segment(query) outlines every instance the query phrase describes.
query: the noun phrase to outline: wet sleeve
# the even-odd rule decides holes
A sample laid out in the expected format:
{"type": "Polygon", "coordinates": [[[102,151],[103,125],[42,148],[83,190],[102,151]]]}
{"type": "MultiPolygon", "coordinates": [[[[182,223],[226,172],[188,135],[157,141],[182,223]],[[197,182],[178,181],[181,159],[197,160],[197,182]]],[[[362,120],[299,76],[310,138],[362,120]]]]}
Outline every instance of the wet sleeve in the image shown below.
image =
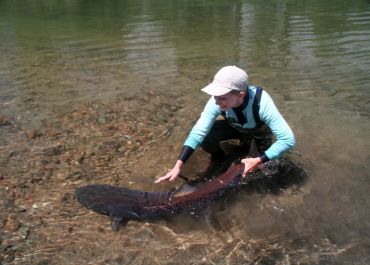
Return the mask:
{"type": "Polygon", "coordinates": [[[194,149],[189,146],[185,145],[184,145],[181,152],[179,157],[178,160],[180,160],[185,163],[192,154],[194,151],[194,149]]]}
{"type": "Polygon", "coordinates": [[[268,159],[274,159],[280,157],[284,153],[290,149],[295,145],[295,138],[293,133],[291,129],[288,124],[278,110],[274,103],[272,99],[266,91],[263,91],[261,101],[259,113],[261,118],[267,125],[272,131],[276,138],[276,141],[272,144],[270,148],[265,151],[265,154],[268,159]]]}

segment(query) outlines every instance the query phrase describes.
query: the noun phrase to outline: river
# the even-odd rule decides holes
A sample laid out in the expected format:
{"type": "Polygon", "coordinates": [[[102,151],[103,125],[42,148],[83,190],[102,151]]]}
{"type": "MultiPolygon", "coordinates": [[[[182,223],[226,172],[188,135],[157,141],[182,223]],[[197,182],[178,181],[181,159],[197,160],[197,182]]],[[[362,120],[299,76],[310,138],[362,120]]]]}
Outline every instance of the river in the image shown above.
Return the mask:
{"type": "MultiPolygon", "coordinates": [[[[0,0],[0,135],[1,258],[3,264],[285,264],[370,264],[370,133],[370,3],[365,0],[342,1],[268,0],[215,0],[164,1],[134,0],[123,1],[49,0],[18,1],[0,0]],[[185,214],[167,220],[152,222],[130,222],[115,235],[111,232],[108,218],[85,210],[76,202],[73,192],[76,187],[90,183],[107,183],[145,190],[165,190],[181,185],[181,179],[175,183],[153,184],[153,180],[164,173],[174,164],[187,133],[203,108],[208,97],[199,90],[209,83],[218,69],[226,65],[238,65],[248,72],[250,83],[265,87],[295,133],[297,144],[290,155],[301,164],[307,174],[305,182],[284,187],[279,193],[242,190],[230,201],[215,204],[197,219],[185,214]],[[208,220],[210,214],[217,224],[208,220]]],[[[189,163],[186,173],[193,174],[207,158],[200,150],[189,163]]]]}

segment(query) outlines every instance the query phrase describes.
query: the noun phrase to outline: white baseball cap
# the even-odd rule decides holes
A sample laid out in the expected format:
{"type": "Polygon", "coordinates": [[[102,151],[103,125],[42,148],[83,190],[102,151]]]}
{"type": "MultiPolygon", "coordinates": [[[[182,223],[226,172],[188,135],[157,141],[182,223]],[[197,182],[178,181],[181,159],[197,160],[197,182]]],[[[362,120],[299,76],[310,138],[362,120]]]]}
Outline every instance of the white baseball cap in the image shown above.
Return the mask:
{"type": "Polygon", "coordinates": [[[202,89],[202,91],[210,95],[215,96],[220,96],[228,93],[232,91],[245,91],[248,86],[248,76],[246,72],[236,66],[225,66],[218,71],[214,77],[214,81],[202,89]]]}

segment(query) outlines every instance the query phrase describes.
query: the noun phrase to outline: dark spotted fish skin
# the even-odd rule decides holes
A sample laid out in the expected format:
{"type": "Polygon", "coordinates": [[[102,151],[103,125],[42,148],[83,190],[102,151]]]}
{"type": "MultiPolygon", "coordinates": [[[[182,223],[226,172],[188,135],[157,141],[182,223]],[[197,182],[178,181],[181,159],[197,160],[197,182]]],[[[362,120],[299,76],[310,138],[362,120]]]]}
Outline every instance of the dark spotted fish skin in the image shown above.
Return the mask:
{"type": "Polygon", "coordinates": [[[215,178],[199,185],[192,191],[187,193],[167,192],[148,192],[120,187],[116,187],[109,185],[90,185],[82,187],[76,189],[77,200],[84,206],[98,213],[110,216],[112,220],[112,227],[113,231],[118,231],[120,224],[132,220],[144,220],[157,218],[162,216],[174,214],[186,209],[202,208],[212,201],[223,196],[226,191],[237,188],[241,183],[244,164],[240,163],[238,164],[232,164],[226,172],[215,178]]]}

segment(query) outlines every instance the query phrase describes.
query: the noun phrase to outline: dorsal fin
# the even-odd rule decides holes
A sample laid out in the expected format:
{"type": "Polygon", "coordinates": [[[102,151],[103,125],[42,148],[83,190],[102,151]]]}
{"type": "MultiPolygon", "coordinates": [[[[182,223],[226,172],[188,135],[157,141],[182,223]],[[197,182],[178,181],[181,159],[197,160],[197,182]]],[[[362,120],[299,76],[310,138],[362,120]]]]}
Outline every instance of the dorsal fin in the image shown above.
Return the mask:
{"type": "Polygon", "coordinates": [[[115,232],[119,232],[117,231],[121,228],[120,227],[125,225],[128,221],[129,220],[122,217],[113,216],[111,217],[111,221],[112,231],[115,232]]]}
{"type": "Polygon", "coordinates": [[[198,187],[187,184],[184,184],[174,193],[174,197],[183,196],[191,193],[194,192],[197,188],[198,187]]]}

